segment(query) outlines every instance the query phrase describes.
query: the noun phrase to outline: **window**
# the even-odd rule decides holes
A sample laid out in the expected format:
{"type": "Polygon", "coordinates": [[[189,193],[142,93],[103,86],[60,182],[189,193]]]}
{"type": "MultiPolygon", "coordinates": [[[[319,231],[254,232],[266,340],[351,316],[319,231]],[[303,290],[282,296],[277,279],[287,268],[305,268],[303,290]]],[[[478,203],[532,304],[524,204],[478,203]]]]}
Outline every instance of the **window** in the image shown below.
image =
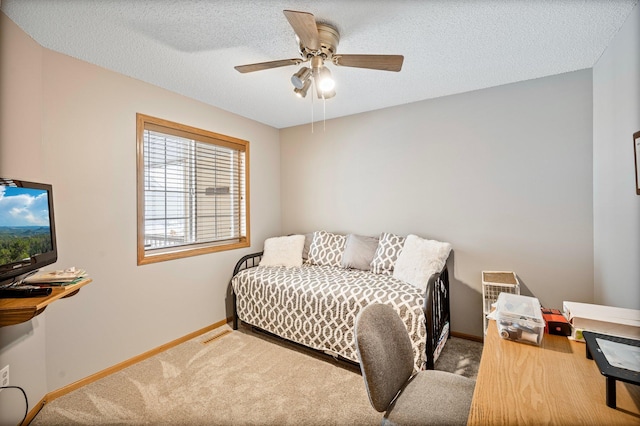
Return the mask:
{"type": "Polygon", "coordinates": [[[250,246],[249,234],[248,187],[249,142],[144,115],[137,113],[138,265],[225,250],[250,246]]]}

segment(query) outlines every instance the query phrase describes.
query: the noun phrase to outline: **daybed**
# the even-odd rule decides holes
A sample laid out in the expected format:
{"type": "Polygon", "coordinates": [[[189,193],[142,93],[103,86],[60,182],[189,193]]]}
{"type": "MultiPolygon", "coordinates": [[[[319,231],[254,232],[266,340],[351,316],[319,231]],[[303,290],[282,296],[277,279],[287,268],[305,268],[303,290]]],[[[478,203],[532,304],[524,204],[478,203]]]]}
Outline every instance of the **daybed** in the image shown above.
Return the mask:
{"type": "Polygon", "coordinates": [[[383,232],[379,238],[336,234],[318,230],[312,234],[270,238],[265,241],[264,251],[242,257],[236,265],[231,282],[233,297],[234,330],[238,328],[239,321],[286,339],[354,363],[358,362],[354,334],[355,318],[365,306],[376,303],[388,304],[394,308],[402,318],[412,342],[415,369],[433,369],[436,360],[449,335],[449,285],[446,263],[451,247],[448,243],[424,239],[414,235],[403,237],[383,232]]]}

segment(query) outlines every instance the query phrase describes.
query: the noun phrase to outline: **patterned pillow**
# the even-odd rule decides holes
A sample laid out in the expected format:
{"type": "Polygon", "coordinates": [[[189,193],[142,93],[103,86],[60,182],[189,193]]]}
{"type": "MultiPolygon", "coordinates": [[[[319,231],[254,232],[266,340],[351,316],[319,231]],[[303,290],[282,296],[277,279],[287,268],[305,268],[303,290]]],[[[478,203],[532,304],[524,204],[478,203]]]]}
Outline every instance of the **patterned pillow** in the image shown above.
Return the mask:
{"type": "Polygon", "coordinates": [[[389,233],[382,233],[376,251],[375,255],[371,263],[371,270],[373,273],[380,274],[391,275],[393,271],[395,262],[403,248],[405,239],[406,238],[389,233]]]}
{"type": "Polygon", "coordinates": [[[325,266],[335,266],[340,267],[346,239],[345,235],[332,234],[325,231],[318,231],[314,233],[309,250],[309,255],[307,261],[309,264],[325,266]]]}

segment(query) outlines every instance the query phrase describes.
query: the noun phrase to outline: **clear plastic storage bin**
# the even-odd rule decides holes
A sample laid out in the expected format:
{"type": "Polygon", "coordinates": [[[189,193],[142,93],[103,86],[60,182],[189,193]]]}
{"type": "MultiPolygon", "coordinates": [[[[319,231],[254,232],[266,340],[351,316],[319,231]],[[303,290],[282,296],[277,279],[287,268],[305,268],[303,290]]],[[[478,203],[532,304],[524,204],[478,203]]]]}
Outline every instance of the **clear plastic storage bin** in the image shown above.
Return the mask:
{"type": "Polygon", "coordinates": [[[516,273],[509,271],[482,271],[482,278],[483,312],[483,331],[486,334],[488,324],[487,317],[492,311],[492,307],[497,301],[498,296],[502,292],[517,294],[520,294],[519,283],[516,273]]]}
{"type": "Polygon", "coordinates": [[[545,323],[541,311],[541,306],[539,300],[533,297],[507,293],[500,293],[496,303],[496,310],[495,314],[498,331],[502,338],[536,345],[540,345],[544,333],[545,323]]]}

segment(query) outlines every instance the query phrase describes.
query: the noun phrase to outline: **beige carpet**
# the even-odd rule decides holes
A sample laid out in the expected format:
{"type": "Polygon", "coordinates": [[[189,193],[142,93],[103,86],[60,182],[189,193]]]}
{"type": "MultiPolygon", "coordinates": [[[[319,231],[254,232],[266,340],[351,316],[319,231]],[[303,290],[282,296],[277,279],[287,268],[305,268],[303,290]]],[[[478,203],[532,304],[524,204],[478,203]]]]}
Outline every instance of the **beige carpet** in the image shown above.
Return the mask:
{"type": "MultiPolygon", "coordinates": [[[[270,337],[243,329],[220,335],[231,329],[224,327],[210,332],[52,401],[43,408],[31,424],[35,426],[42,425],[80,424],[85,425],[136,425],[140,424],[221,425],[379,425],[382,415],[370,406],[362,378],[357,370],[270,337]]],[[[482,344],[454,338],[448,344],[436,367],[441,370],[440,364],[469,377],[475,377],[482,344]]]]}

